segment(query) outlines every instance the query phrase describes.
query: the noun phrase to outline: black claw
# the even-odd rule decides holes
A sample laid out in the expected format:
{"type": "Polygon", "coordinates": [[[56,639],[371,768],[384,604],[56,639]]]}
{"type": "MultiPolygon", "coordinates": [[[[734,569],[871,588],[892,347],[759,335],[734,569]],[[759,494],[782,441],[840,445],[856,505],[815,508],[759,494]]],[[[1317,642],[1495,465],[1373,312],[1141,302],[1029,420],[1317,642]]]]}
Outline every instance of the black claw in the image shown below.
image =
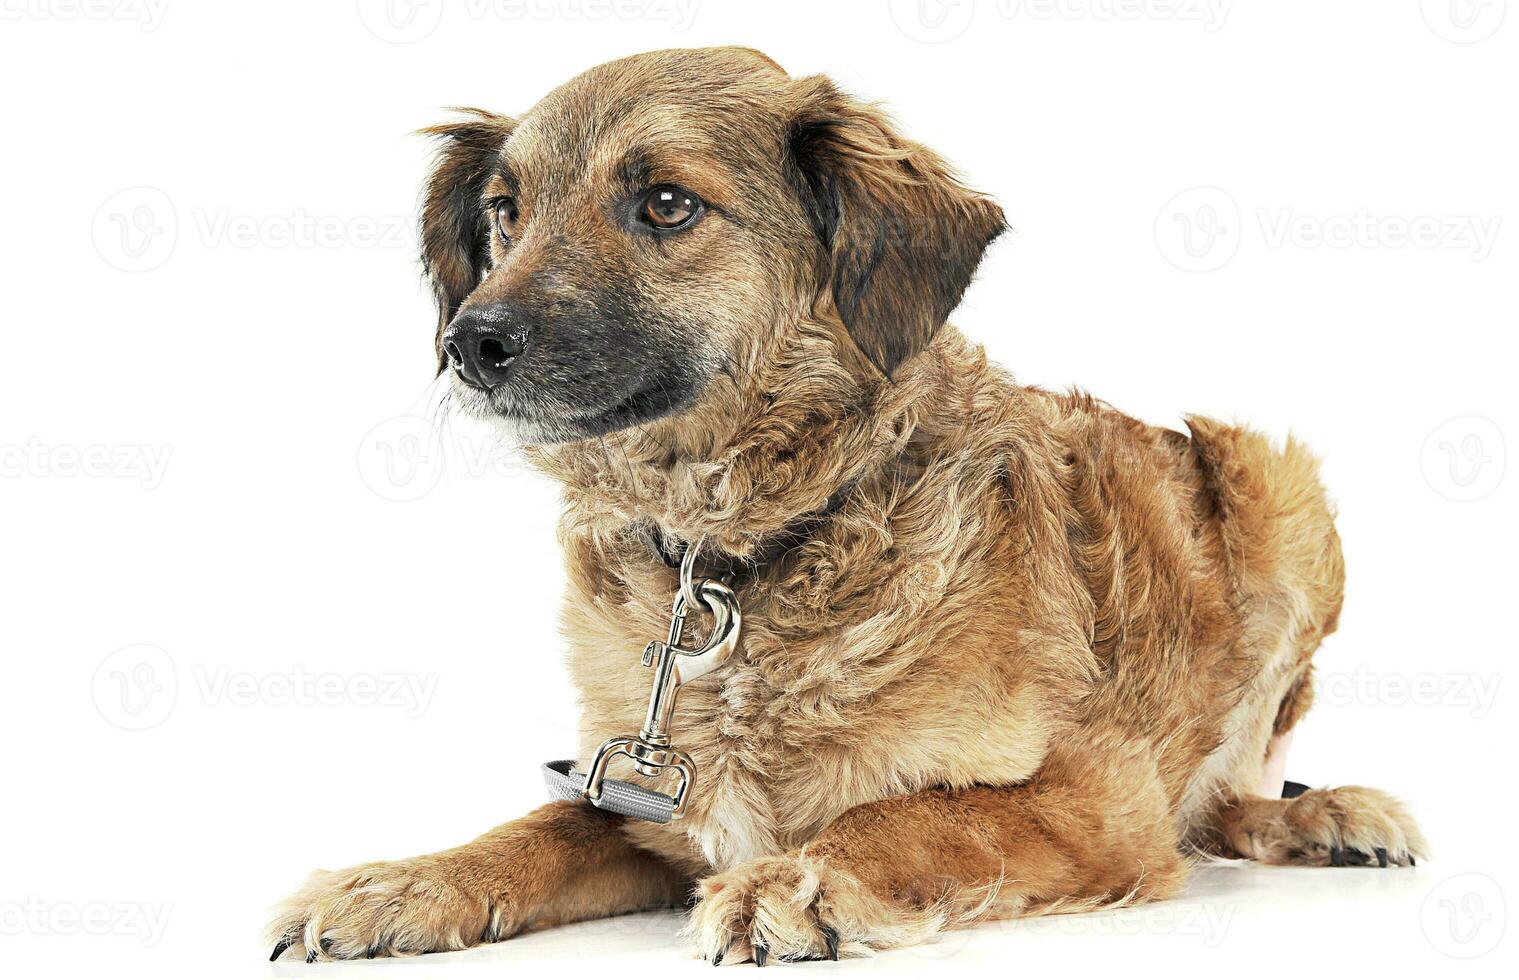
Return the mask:
{"type": "Polygon", "coordinates": [[[317,952],[314,950],[310,950],[307,955],[305,962],[310,965],[315,962],[317,958],[317,952]]]}
{"type": "Polygon", "coordinates": [[[714,967],[721,965],[727,952],[727,947],[724,947],[714,955],[711,961],[714,967]]]}
{"type": "Polygon", "coordinates": [[[376,958],[380,948],[376,945],[370,945],[366,947],[366,954],[365,952],[366,959],[371,959],[376,958]]]}
{"type": "Polygon", "coordinates": [[[821,930],[829,959],[835,961],[839,960],[839,937],[837,931],[831,927],[824,925],[821,930]]]}
{"type": "Polygon", "coordinates": [[[1371,856],[1357,849],[1347,849],[1347,863],[1352,866],[1366,866],[1370,864],[1371,860],[1371,856]]]}
{"type": "Polygon", "coordinates": [[[1408,855],[1408,860],[1410,867],[1416,867],[1417,863],[1416,858],[1411,854],[1408,855]]]}
{"type": "Polygon", "coordinates": [[[753,961],[757,967],[764,967],[767,960],[769,951],[767,946],[757,942],[753,946],[753,961]]]}
{"type": "Polygon", "coordinates": [[[1337,847],[1332,847],[1330,851],[1330,867],[1346,867],[1346,857],[1344,849],[1337,847]]]}
{"type": "Polygon", "coordinates": [[[1387,868],[1389,865],[1389,858],[1387,849],[1384,847],[1376,847],[1375,854],[1380,868],[1387,868]]]}
{"type": "Polygon", "coordinates": [[[276,944],[270,957],[270,962],[277,961],[283,953],[287,951],[295,942],[294,937],[284,937],[276,944]]]}

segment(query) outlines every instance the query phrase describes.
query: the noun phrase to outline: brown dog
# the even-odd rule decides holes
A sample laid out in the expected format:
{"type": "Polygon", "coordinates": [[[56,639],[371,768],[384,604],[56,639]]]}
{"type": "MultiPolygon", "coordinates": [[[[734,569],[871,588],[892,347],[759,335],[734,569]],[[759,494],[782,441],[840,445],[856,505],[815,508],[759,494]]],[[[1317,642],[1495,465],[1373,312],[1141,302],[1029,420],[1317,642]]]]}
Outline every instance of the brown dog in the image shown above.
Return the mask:
{"type": "Polygon", "coordinates": [[[831,957],[923,941],[951,922],[1153,900],[1175,894],[1185,881],[1189,849],[1288,864],[1412,863],[1426,847],[1412,821],[1388,795],[1356,787],[1312,791],[1292,801],[1255,796],[1269,739],[1292,728],[1310,702],[1310,656],[1337,622],[1343,580],[1340,550],[1314,460],[1302,447],[1199,418],[1186,434],[1145,426],[1088,397],[1020,388],[945,322],[1004,219],[994,203],[960,186],[940,159],[822,78],[794,79],[752,50],[658,51],[597,67],[555,91],[519,120],[479,112],[431,131],[444,142],[424,203],[424,257],[440,302],[439,348],[460,408],[510,426],[565,488],[570,663],[582,693],[581,760],[605,738],[638,730],[651,683],[636,651],[666,630],[678,579],[664,557],[703,539],[702,565],[731,569],[745,624],[734,659],[681,694],[672,729],[700,772],[685,818],[666,825],[624,819],[578,801],[554,803],[449,852],[316,875],[276,916],[277,953],[344,958],[457,949],[553,923],[696,900],[688,934],[711,961],[831,957]]]}

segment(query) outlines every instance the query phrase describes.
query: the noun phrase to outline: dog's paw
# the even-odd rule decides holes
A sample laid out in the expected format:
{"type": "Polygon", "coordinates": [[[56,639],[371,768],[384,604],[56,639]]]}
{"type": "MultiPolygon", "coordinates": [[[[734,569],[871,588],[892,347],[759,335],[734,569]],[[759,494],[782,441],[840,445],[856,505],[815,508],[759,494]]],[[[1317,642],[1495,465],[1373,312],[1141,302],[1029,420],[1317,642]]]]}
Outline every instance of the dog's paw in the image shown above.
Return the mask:
{"type": "Polygon", "coordinates": [[[868,955],[873,950],[914,944],[926,940],[945,924],[941,911],[901,908],[881,901],[852,877],[802,853],[758,859],[702,880],[686,932],[701,956],[715,964],[751,961],[760,966],[772,961],[786,962],[868,955]]]}
{"type": "Polygon", "coordinates": [[[271,961],[289,953],[312,962],[322,959],[349,959],[407,955],[459,949],[504,938],[514,926],[511,910],[475,889],[437,858],[374,863],[336,872],[316,871],[300,890],[279,907],[268,929],[268,938],[274,945],[271,961]]]}
{"type": "Polygon", "coordinates": [[[1293,800],[1269,801],[1270,806],[1258,806],[1247,812],[1234,830],[1234,845],[1245,855],[1268,864],[1324,866],[1413,865],[1428,854],[1428,846],[1413,820],[1398,801],[1382,791],[1363,787],[1349,786],[1308,791],[1293,800]]]}

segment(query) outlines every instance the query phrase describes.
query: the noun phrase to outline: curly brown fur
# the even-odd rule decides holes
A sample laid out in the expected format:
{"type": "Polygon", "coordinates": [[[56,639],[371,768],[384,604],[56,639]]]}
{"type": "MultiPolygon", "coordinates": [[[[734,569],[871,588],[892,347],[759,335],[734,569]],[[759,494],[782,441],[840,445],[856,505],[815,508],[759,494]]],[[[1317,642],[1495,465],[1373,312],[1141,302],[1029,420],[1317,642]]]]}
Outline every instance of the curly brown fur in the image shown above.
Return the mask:
{"type": "Polygon", "coordinates": [[[531,339],[499,388],[454,387],[459,407],[525,435],[534,464],[563,482],[569,587],[563,622],[582,705],[580,758],[609,736],[637,730],[649,691],[636,651],[665,630],[676,578],[646,540],[699,541],[745,566],[735,584],[746,621],[740,648],[728,666],[683,690],[671,729],[700,772],[687,816],[669,825],[604,820],[583,806],[557,805],[446,854],[319,877],[282,909],[273,931],[299,952],[333,957],[457,948],[540,923],[668,904],[679,881],[700,879],[689,932],[700,954],[722,961],[831,957],[926,940],[950,922],[1138,902],[1174,894],[1185,881],[1188,846],[1279,862],[1330,863],[1337,847],[1401,862],[1424,849],[1415,827],[1387,796],[1347,786],[1287,803],[1256,798],[1269,739],[1290,729],[1310,702],[1310,656],[1338,622],[1344,572],[1315,459],[1296,441],[1279,448],[1249,430],[1194,417],[1186,434],[1145,425],[1088,396],[1022,388],[944,321],[1003,222],[996,206],[958,184],[940,158],[900,135],[887,116],[817,78],[794,80],[754,51],[722,49],[648,54],[592,69],[516,120],[483,114],[435,131],[445,140],[427,195],[423,238],[445,326],[468,313],[518,318],[531,339]],[[703,196],[710,211],[680,234],[654,235],[628,224],[626,207],[644,184],[674,181],[703,196]],[[778,555],[766,548],[847,486],[841,505],[778,555]],[[492,234],[487,200],[513,200],[511,235],[492,234]]]}

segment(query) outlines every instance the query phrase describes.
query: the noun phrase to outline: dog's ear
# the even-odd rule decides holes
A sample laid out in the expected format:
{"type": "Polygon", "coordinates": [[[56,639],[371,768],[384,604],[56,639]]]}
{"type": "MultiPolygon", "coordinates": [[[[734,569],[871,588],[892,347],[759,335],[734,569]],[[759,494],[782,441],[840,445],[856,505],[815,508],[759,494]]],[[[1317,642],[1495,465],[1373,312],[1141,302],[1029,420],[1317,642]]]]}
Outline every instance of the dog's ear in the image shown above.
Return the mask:
{"type": "MultiPolygon", "coordinates": [[[[489,267],[490,226],[481,199],[504,144],[516,125],[513,119],[476,109],[459,109],[466,119],[423,129],[422,134],[435,137],[441,145],[426,184],[421,219],[421,249],[424,268],[431,281],[438,305],[438,339],[467,296],[474,290],[489,267]]],[[[439,371],[445,363],[439,344],[439,371]]]]}
{"type": "Polygon", "coordinates": [[[800,195],[827,257],[823,285],[856,346],[885,374],[926,346],[959,302],[987,246],[1005,228],[1003,215],[996,203],[961,186],[945,162],[928,149],[901,136],[884,113],[839,91],[828,79],[818,76],[792,82],[790,146],[800,195]]]}

